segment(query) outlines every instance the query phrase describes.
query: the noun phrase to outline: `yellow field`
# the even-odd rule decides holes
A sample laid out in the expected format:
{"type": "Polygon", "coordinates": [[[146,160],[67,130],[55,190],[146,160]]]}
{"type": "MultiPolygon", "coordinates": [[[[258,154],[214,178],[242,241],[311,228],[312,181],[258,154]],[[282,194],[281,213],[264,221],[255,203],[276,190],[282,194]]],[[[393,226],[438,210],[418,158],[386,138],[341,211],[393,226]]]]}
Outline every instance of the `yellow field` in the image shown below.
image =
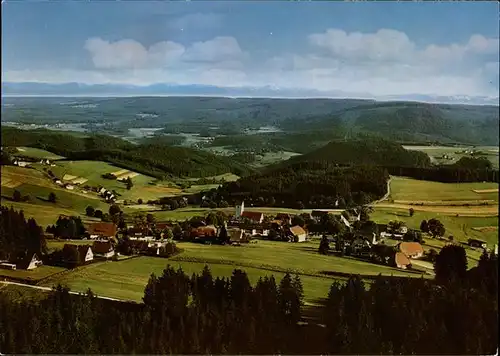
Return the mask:
{"type": "Polygon", "coordinates": [[[447,183],[433,182],[400,177],[391,177],[390,188],[390,194],[388,199],[373,205],[380,208],[399,209],[408,209],[412,208],[414,211],[438,213],[447,215],[472,216],[498,216],[498,195],[494,192],[498,192],[498,183],[447,183]],[[477,192],[482,192],[484,196],[479,196],[477,192]]]}
{"type": "Polygon", "coordinates": [[[396,204],[419,205],[440,206],[447,205],[445,206],[470,205],[487,205],[498,204],[498,202],[489,198],[488,200],[458,200],[448,201],[436,200],[438,201],[424,200],[417,201],[409,200],[395,200],[392,202],[396,204]]]}
{"type": "Polygon", "coordinates": [[[498,230],[498,226],[485,226],[481,227],[474,227],[471,229],[481,232],[485,232],[496,231],[498,230]]]}
{"type": "Polygon", "coordinates": [[[23,183],[16,181],[15,181],[8,179],[2,179],[1,184],[2,187],[11,188],[15,188],[23,183]]]}
{"type": "Polygon", "coordinates": [[[110,173],[117,177],[122,174],[129,172],[130,172],[130,171],[126,169],[122,169],[115,172],[110,173]]]}
{"type": "Polygon", "coordinates": [[[405,204],[387,203],[383,202],[375,205],[378,207],[383,208],[404,209],[408,209],[412,208],[416,211],[429,212],[441,213],[449,215],[472,216],[498,216],[498,205],[490,205],[468,206],[470,207],[464,206],[436,205],[435,206],[429,205],[415,205],[405,204]]]}
{"type": "Polygon", "coordinates": [[[69,175],[70,174],[66,174],[63,176],[63,180],[68,181],[70,181],[78,178],[77,176],[69,175]]]}
{"type": "Polygon", "coordinates": [[[82,184],[88,181],[88,179],[84,178],[79,178],[72,180],[72,183],[77,184],[82,184]]]}
{"type": "Polygon", "coordinates": [[[498,193],[499,191],[499,189],[497,188],[495,189],[488,189],[472,190],[476,193],[480,193],[478,194],[485,193],[498,193]]]}
{"type": "Polygon", "coordinates": [[[2,166],[1,171],[1,175],[2,181],[6,180],[10,182],[14,182],[18,185],[25,184],[25,183],[49,187],[53,185],[51,181],[40,172],[33,169],[19,167],[13,166],[2,166]]]}
{"type": "Polygon", "coordinates": [[[139,173],[129,171],[119,175],[117,177],[118,180],[130,178],[133,178],[139,175],[139,173]]]}

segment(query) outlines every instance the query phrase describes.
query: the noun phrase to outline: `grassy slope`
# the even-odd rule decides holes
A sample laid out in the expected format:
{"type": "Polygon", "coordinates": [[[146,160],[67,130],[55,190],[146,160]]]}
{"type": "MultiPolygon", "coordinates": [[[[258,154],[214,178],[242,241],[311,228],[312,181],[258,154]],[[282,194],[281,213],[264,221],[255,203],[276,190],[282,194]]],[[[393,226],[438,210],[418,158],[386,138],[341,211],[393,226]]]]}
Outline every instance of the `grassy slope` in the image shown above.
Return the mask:
{"type": "Polygon", "coordinates": [[[6,206],[12,206],[17,209],[24,210],[26,215],[35,218],[39,224],[43,226],[54,223],[57,218],[60,214],[73,215],[84,215],[85,209],[89,204],[97,208],[108,210],[108,205],[99,199],[94,195],[80,193],[76,191],[69,191],[58,187],[53,184],[50,179],[41,172],[34,169],[30,169],[11,166],[2,166],[1,170],[2,180],[6,180],[15,181],[21,184],[14,188],[1,187],[2,196],[1,203],[6,206]],[[19,190],[22,195],[30,195],[32,201],[28,202],[14,202],[4,197],[12,197],[14,190],[19,190]],[[48,198],[48,195],[52,192],[56,194],[57,200],[55,204],[42,200],[48,198]]]}
{"type": "Polygon", "coordinates": [[[456,153],[463,150],[468,149],[473,149],[481,151],[484,153],[484,157],[488,158],[492,164],[494,168],[499,169],[499,162],[498,147],[491,146],[477,147],[474,148],[469,146],[456,147],[436,146],[404,146],[404,148],[411,150],[415,150],[420,151],[426,153],[430,156],[433,161],[439,164],[452,164],[458,161],[461,157],[465,157],[470,156],[462,153],[456,153]],[[445,154],[451,157],[451,160],[444,159],[440,159],[445,154]]]}
{"type": "Polygon", "coordinates": [[[189,274],[201,271],[205,264],[209,264],[215,276],[229,276],[235,268],[240,267],[247,272],[251,281],[256,282],[259,277],[272,274],[279,279],[287,269],[294,270],[298,273],[309,273],[314,275],[301,275],[307,300],[311,302],[318,298],[325,297],[331,284],[334,279],[321,276],[320,271],[338,271],[368,274],[387,274],[415,276],[392,268],[374,265],[352,259],[340,258],[332,256],[322,256],[317,253],[317,242],[301,244],[294,244],[264,241],[260,241],[256,244],[239,247],[225,246],[211,246],[186,243],[180,243],[179,246],[184,249],[184,253],[169,260],[155,257],[141,257],[119,262],[110,262],[91,265],[66,275],[61,279],[56,278],[43,284],[49,286],[61,282],[78,291],[85,291],[89,286],[95,293],[118,298],[138,300],[143,296],[143,290],[151,273],[160,274],[167,264],[177,267],[182,267],[185,272],[189,274]],[[191,257],[192,261],[184,261],[191,257]],[[222,259],[225,263],[221,264],[222,259]]]}
{"type": "Polygon", "coordinates": [[[25,270],[8,270],[0,269],[0,278],[4,276],[7,277],[11,277],[22,278],[28,280],[39,280],[47,277],[56,273],[62,272],[66,268],[51,266],[41,266],[31,271],[25,270]]]}
{"type": "Polygon", "coordinates": [[[485,189],[498,189],[499,185],[496,183],[443,183],[426,181],[400,177],[392,177],[391,184],[391,198],[394,200],[407,200],[420,201],[427,200],[431,201],[476,200],[490,199],[498,201],[498,193],[476,193],[472,190],[485,189]]]}
{"type": "Polygon", "coordinates": [[[371,219],[379,223],[388,223],[389,221],[396,220],[404,221],[409,228],[419,229],[422,220],[428,220],[432,218],[436,218],[443,222],[446,229],[446,236],[452,235],[456,240],[465,241],[469,238],[477,238],[486,240],[489,244],[498,243],[498,231],[484,232],[480,232],[472,229],[473,227],[498,226],[498,216],[482,217],[467,217],[461,216],[457,217],[441,213],[427,212],[416,211],[412,217],[409,216],[408,210],[404,209],[388,209],[375,207],[374,211],[371,215],[371,219]]]}
{"type": "Polygon", "coordinates": [[[57,160],[65,158],[48,151],[31,147],[18,147],[18,153],[16,154],[37,159],[44,159],[57,160]]]}

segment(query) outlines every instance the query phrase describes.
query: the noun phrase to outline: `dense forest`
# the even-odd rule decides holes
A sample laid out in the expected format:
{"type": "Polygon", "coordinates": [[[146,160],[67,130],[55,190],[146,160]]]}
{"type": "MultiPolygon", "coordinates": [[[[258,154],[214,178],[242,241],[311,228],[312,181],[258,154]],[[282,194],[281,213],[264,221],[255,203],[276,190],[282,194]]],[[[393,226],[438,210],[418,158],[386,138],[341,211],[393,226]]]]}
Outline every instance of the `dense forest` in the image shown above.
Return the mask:
{"type": "Polygon", "coordinates": [[[390,166],[429,167],[431,164],[429,156],[423,152],[406,150],[399,144],[387,140],[367,137],[364,138],[340,141],[333,141],[324,146],[306,154],[289,159],[285,164],[299,162],[324,161],[336,164],[345,165],[371,165],[390,166]]]}
{"type": "Polygon", "coordinates": [[[448,277],[434,280],[416,279],[395,279],[378,276],[369,288],[355,275],[343,283],[334,282],[319,311],[320,319],[303,324],[303,287],[299,277],[286,274],[279,283],[272,277],[261,278],[253,287],[244,271],[235,269],[230,278],[214,278],[207,266],[200,274],[186,275],[183,271],[167,266],[161,276],[152,275],[145,288],[143,303],[139,304],[109,301],[96,298],[89,289],[85,296],[70,295],[66,288],[59,286],[41,300],[27,298],[15,300],[5,293],[0,293],[0,352],[11,354],[271,354],[494,354],[498,345],[498,261],[496,256],[483,254],[478,266],[467,272],[454,273],[453,267],[467,267],[453,262],[459,261],[464,248],[451,246],[442,250],[437,259],[441,265],[439,274],[448,277]]]}
{"type": "Polygon", "coordinates": [[[5,127],[1,129],[2,146],[26,146],[44,149],[63,156],[71,160],[103,160],[121,167],[159,178],[171,176],[182,177],[200,177],[217,175],[227,173],[243,174],[249,170],[242,164],[237,162],[229,157],[221,157],[207,152],[186,148],[176,147],[163,143],[151,143],[144,145],[134,145],[121,139],[103,135],[93,135],[85,137],[45,130],[36,130],[28,131],[5,127]]]}
{"type": "Polygon", "coordinates": [[[13,260],[25,258],[30,253],[37,253],[40,258],[47,250],[46,243],[44,237],[43,228],[39,226],[33,218],[26,219],[24,215],[23,211],[16,211],[12,208],[1,206],[0,209],[0,260],[13,260]]]}
{"type": "MultiPolygon", "coordinates": [[[[258,98],[188,97],[80,98],[2,98],[6,106],[2,106],[2,121],[40,124],[49,123],[85,123],[89,129],[97,129],[107,133],[126,134],[128,128],[163,128],[163,132],[174,133],[198,133],[209,132],[214,135],[242,135],[247,130],[271,125],[279,128],[285,133],[279,137],[286,140],[286,135],[305,133],[302,147],[315,146],[321,141],[328,142],[342,135],[353,137],[358,133],[367,133],[391,140],[418,143],[434,142],[485,145],[498,145],[499,124],[498,106],[487,106],[436,104],[417,102],[378,102],[371,100],[347,99],[282,99],[258,98]],[[308,135],[308,131],[322,133],[325,138],[308,135]]],[[[75,87],[62,89],[65,94],[72,91],[75,87]]],[[[2,83],[8,90],[13,84],[2,83]]]]}
{"type": "Polygon", "coordinates": [[[299,162],[265,172],[244,177],[235,182],[227,182],[217,189],[205,194],[205,198],[217,202],[224,200],[232,205],[244,200],[248,205],[265,206],[277,206],[303,208],[325,208],[342,207],[366,204],[375,199],[382,197],[387,191],[387,182],[389,175],[385,169],[374,166],[339,167],[333,163],[324,162],[299,162]]]}

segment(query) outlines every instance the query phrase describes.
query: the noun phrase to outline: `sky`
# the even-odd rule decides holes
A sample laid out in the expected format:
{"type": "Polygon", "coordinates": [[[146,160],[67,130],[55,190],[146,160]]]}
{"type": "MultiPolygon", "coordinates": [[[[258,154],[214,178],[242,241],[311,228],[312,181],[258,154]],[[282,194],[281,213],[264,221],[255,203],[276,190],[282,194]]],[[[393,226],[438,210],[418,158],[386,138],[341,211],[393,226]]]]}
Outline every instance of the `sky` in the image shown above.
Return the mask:
{"type": "Polygon", "coordinates": [[[222,87],[267,87],[290,90],[313,90],[324,93],[347,93],[352,96],[371,96],[375,98],[394,95],[474,96],[497,97],[499,89],[499,5],[495,2],[372,2],[280,1],[268,2],[234,1],[182,1],[177,2],[125,1],[25,1],[3,0],[2,5],[2,82],[22,82],[148,85],[162,83],[176,85],[208,85],[222,87]]]}

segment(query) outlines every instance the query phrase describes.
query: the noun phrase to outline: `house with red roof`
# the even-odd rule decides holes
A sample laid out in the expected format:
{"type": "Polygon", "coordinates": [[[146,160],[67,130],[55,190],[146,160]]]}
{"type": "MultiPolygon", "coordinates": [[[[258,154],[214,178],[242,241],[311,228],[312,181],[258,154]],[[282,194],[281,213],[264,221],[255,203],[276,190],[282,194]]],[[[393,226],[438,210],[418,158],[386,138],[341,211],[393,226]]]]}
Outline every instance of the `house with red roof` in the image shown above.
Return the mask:
{"type": "Polygon", "coordinates": [[[264,214],[260,212],[243,211],[241,214],[241,216],[250,220],[253,222],[258,223],[262,223],[264,218],[264,214]]]}

